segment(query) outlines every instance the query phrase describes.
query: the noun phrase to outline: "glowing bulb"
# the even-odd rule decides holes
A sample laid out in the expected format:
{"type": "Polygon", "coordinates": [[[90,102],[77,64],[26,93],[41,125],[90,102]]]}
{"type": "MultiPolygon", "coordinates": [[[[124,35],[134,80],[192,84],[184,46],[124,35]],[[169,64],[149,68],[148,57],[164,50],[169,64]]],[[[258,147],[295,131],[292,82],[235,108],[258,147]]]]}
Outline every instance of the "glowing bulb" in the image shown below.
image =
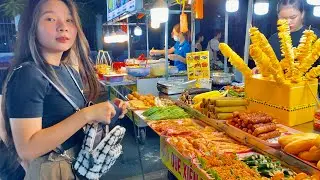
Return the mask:
{"type": "Polygon", "coordinates": [[[169,15],[169,11],[167,3],[163,0],[157,0],[153,6],[154,7],[150,10],[151,18],[152,21],[157,21],[161,23],[167,22],[168,20],[169,15]]]}
{"type": "Polygon", "coordinates": [[[268,13],[269,9],[269,3],[267,2],[256,2],[254,5],[254,13],[258,15],[264,15],[268,13]]]}
{"type": "Polygon", "coordinates": [[[239,7],[239,0],[227,0],[226,3],[226,11],[229,12],[234,12],[238,11],[239,7]]]}
{"type": "Polygon", "coordinates": [[[134,35],[137,36],[141,36],[142,34],[142,30],[140,26],[136,26],[134,29],[134,35]]]}
{"type": "Polygon", "coordinates": [[[154,29],[158,29],[160,26],[160,22],[155,21],[151,21],[151,27],[154,29]]]}
{"type": "Polygon", "coordinates": [[[320,6],[315,6],[313,10],[313,15],[317,17],[320,17],[320,6]]]}
{"type": "Polygon", "coordinates": [[[161,23],[167,22],[168,20],[169,13],[169,9],[167,8],[154,8],[150,10],[151,16],[151,20],[153,21],[157,21],[161,23]]]}
{"type": "Polygon", "coordinates": [[[307,0],[307,3],[311,5],[320,5],[320,0],[307,0]]]}

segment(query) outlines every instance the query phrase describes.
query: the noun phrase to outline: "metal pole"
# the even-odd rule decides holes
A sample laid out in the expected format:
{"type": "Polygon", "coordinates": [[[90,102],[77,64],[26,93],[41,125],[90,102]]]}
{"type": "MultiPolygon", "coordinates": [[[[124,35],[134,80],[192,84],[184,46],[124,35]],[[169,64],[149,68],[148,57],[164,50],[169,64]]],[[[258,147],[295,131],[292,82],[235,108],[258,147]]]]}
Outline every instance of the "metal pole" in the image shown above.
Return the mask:
{"type": "Polygon", "coordinates": [[[132,58],[131,57],[130,51],[131,49],[130,32],[129,19],[128,17],[127,20],[127,24],[128,22],[127,27],[127,29],[128,41],[127,40],[128,44],[128,59],[132,58]]]}
{"type": "MultiPolygon", "coordinates": [[[[228,28],[229,18],[228,13],[229,12],[225,11],[225,43],[228,44],[228,28]]],[[[224,72],[227,73],[228,73],[227,60],[226,56],[225,58],[224,56],[224,72]]]]}
{"type": "Polygon", "coordinates": [[[149,33],[148,35],[149,31],[149,26],[148,25],[149,19],[148,15],[145,20],[146,22],[145,21],[146,27],[146,34],[147,48],[146,46],[147,50],[147,57],[151,56],[149,54],[149,33]]]}
{"type": "MultiPolygon", "coordinates": [[[[248,5],[248,12],[247,16],[246,33],[245,46],[244,53],[244,60],[246,64],[248,64],[249,54],[249,49],[250,41],[249,30],[251,27],[253,12],[253,0],[249,0],[248,5]]],[[[244,79],[243,77],[242,75],[242,79],[244,79]]]]}
{"type": "MultiPolygon", "coordinates": [[[[191,47],[192,47],[191,51],[194,52],[195,52],[195,21],[194,12],[191,12],[191,47]]],[[[193,3],[194,5],[193,1],[195,0],[192,0],[192,9],[193,7],[193,3]]]]}
{"type": "Polygon", "coordinates": [[[165,25],[165,52],[166,68],[165,79],[168,80],[169,70],[168,54],[168,22],[166,22],[165,25]]]}

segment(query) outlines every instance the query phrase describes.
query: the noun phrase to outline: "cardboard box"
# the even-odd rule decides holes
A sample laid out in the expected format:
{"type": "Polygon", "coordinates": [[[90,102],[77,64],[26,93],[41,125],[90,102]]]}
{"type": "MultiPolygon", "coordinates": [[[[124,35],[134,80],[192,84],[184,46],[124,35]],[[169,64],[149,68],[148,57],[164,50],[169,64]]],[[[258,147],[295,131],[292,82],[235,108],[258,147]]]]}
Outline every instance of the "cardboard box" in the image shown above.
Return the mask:
{"type": "Polygon", "coordinates": [[[316,99],[314,98],[314,94],[317,98],[318,90],[318,80],[310,81],[305,81],[295,84],[286,85],[284,84],[279,84],[272,80],[265,78],[260,75],[254,75],[252,79],[246,80],[245,85],[245,89],[246,97],[249,101],[249,110],[266,112],[278,120],[278,122],[288,126],[293,126],[301,124],[312,121],[314,115],[316,104],[316,99]]]}

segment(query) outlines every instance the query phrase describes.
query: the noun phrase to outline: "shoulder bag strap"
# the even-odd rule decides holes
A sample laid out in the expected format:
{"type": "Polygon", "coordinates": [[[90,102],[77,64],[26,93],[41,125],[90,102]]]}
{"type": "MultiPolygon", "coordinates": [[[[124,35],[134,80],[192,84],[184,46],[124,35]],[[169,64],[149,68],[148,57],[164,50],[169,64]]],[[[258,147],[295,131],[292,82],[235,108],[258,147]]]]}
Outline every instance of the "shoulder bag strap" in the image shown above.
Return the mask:
{"type": "Polygon", "coordinates": [[[44,78],[46,78],[53,87],[68,101],[73,107],[76,111],[79,111],[80,109],[69,96],[66,95],[65,92],[60,89],[50,78],[37,67],[35,66],[38,71],[42,74],[44,78]]]}
{"type": "Polygon", "coordinates": [[[82,90],[79,85],[76,79],[75,78],[73,73],[68,66],[64,65],[70,75],[74,82],[81,94],[87,105],[88,102],[84,95],[82,90]]]}

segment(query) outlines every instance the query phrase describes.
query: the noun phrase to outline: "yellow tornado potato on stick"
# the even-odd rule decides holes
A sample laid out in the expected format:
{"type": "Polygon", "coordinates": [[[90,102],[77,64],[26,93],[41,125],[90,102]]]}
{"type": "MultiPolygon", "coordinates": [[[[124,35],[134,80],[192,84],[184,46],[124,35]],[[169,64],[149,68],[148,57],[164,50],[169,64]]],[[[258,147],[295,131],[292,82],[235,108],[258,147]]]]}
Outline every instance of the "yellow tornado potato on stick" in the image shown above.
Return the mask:
{"type": "Polygon", "coordinates": [[[295,56],[299,63],[303,62],[303,59],[309,55],[312,51],[312,48],[313,42],[317,40],[317,36],[315,35],[314,31],[310,30],[306,30],[303,32],[303,36],[300,39],[300,43],[298,47],[295,50],[295,56]]]}
{"type": "Polygon", "coordinates": [[[309,80],[313,80],[313,79],[318,77],[320,74],[320,65],[319,65],[316,67],[312,68],[309,72],[305,74],[306,79],[309,80]]]}
{"type": "Polygon", "coordinates": [[[249,30],[250,36],[250,38],[252,42],[252,44],[256,44],[256,45],[260,46],[261,39],[260,35],[260,31],[257,29],[259,28],[253,27],[252,26],[249,30]]]}
{"type": "Polygon", "coordinates": [[[285,83],[285,80],[283,76],[280,76],[280,73],[278,73],[278,70],[272,67],[269,57],[258,47],[254,45],[251,45],[250,48],[250,54],[251,56],[257,64],[261,64],[259,65],[264,67],[258,69],[261,71],[262,75],[268,76],[271,74],[272,74],[276,82],[283,84],[285,83]]]}
{"type": "Polygon", "coordinates": [[[259,69],[259,70],[264,77],[269,77],[271,75],[270,68],[270,61],[269,59],[262,51],[257,45],[251,44],[249,50],[250,48],[250,56],[252,57],[256,64],[259,69]]]}
{"type": "Polygon", "coordinates": [[[279,80],[277,80],[277,82],[281,82],[284,81],[284,76],[282,68],[280,65],[279,61],[274,51],[269,43],[267,39],[256,27],[252,27],[251,29],[250,27],[250,35],[252,43],[258,45],[261,50],[269,57],[270,63],[270,68],[273,68],[274,71],[276,71],[277,77],[274,78],[279,80]]]}
{"type": "Polygon", "coordinates": [[[301,74],[303,74],[308,71],[311,67],[316,61],[319,58],[320,54],[320,39],[319,39],[313,44],[312,51],[309,55],[307,55],[303,60],[298,67],[299,70],[301,74]]]}
{"type": "Polygon", "coordinates": [[[292,75],[292,71],[294,67],[294,54],[292,44],[292,40],[290,34],[290,29],[287,20],[281,19],[279,20],[278,21],[278,34],[280,41],[280,46],[282,54],[282,55],[284,58],[280,63],[283,69],[285,69],[287,72],[286,77],[291,77],[292,75]]]}
{"type": "Polygon", "coordinates": [[[228,45],[224,43],[220,43],[219,46],[219,48],[224,56],[228,58],[229,62],[239,70],[246,78],[250,78],[252,74],[251,70],[240,56],[235,53],[228,45]]]}

